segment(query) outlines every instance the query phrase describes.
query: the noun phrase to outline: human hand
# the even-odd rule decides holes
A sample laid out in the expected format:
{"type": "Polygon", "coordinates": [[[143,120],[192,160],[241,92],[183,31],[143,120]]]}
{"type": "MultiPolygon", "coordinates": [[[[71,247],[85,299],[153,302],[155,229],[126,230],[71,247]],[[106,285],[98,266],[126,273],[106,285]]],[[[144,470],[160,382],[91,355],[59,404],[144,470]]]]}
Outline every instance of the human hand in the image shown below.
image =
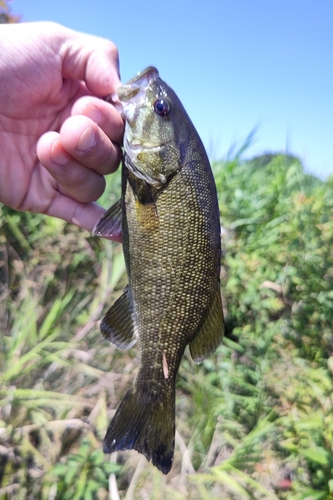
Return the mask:
{"type": "Polygon", "coordinates": [[[59,218],[91,231],[105,210],[93,202],[103,193],[105,185],[104,175],[115,171],[121,159],[121,145],[123,133],[123,122],[119,114],[111,104],[101,99],[115,91],[120,84],[118,69],[118,55],[116,47],[109,41],[70,30],[54,23],[24,23],[15,25],[2,25],[0,35],[0,201],[14,209],[42,213],[59,218]]]}

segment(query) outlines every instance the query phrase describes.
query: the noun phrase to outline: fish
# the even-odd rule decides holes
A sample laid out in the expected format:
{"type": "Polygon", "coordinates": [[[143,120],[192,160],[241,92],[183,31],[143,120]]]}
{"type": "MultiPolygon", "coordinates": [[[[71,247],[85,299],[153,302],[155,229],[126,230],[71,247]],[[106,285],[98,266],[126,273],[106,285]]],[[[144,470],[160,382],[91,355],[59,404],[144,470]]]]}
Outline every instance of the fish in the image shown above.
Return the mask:
{"type": "Polygon", "coordinates": [[[106,432],[103,448],[104,453],[111,453],[119,450],[134,449],[143,455],[165,475],[169,472],[173,463],[175,439],[175,389],[176,377],[185,348],[188,344],[191,356],[197,364],[214,352],[221,343],[224,332],[224,324],[220,284],[221,245],[219,208],[215,183],[210,164],[202,141],[177,95],[160,77],[157,68],[150,66],[121,87],[110,97],[125,121],[121,198],[104,214],[94,229],[94,235],[109,237],[122,235],[123,249],[128,279],[128,284],[121,295],[106,313],[101,323],[101,330],[104,337],[121,349],[129,349],[139,338],[140,350],[139,369],[133,384],[122,400],[106,432]]]}

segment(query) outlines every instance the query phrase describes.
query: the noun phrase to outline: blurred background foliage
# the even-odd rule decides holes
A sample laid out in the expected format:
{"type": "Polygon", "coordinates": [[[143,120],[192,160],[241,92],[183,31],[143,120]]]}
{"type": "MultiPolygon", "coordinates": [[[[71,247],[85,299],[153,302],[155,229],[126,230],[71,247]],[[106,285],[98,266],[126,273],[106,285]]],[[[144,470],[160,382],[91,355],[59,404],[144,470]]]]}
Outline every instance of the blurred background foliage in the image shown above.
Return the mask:
{"type": "MultiPolygon", "coordinates": [[[[102,454],[102,441],[105,430],[118,404],[134,377],[138,363],[137,346],[124,354],[102,339],[98,325],[105,311],[122,290],[126,281],[121,245],[99,239],[62,221],[36,214],[16,212],[4,206],[0,206],[0,486],[0,499],[90,499],[159,499],[162,491],[165,499],[333,499],[332,320],[333,284],[333,180],[322,181],[304,172],[301,162],[291,155],[266,154],[248,161],[242,161],[243,148],[226,160],[213,163],[221,214],[223,249],[221,281],[227,328],[224,344],[199,367],[185,353],[177,383],[177,427],[175,461],[171,472],[166,478],[134,451],[106,457],[102,454]]],[[[108,179],[107,189],[100,202],[109,207],[120,195],[120,172],[108,179]]]]}
{"type": "Polygon", "coordinates": [[[10,8],[8,4],[8,1],[4,0],[0,0],[0,24],[13,23],[19,22],[20,20],[20,16],[12,14],[10,8]]]}

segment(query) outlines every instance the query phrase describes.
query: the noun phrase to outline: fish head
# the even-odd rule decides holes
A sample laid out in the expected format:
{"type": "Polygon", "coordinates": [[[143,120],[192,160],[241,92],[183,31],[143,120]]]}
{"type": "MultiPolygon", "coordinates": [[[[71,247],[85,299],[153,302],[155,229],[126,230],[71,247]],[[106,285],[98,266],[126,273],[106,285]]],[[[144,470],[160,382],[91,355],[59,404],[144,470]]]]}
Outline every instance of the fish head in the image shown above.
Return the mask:
{"type": "Polygon", "coordinates": [[[124,148],[128,159],[126,166],[137,176],[156,188],[160,188],[167,183],[168,179],[181,169],[182,161],[182,154],[183,148],[187,141],[188,124],[193,127],[180,101],[174,92],[159,76],[157,69],[153,67],[149,67],[133,78],[126,84],[118,88],[116,99],[112,97],[125,122],[124,148]]]}

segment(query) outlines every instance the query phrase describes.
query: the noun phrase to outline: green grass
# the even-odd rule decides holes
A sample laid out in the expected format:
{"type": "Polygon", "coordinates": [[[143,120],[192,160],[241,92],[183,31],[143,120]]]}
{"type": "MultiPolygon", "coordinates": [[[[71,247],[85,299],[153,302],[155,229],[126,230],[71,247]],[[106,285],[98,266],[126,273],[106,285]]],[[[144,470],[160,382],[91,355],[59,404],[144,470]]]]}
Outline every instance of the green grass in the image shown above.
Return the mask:
{"type": "MultiPolygon", "coordinates": [[[[0,499],[160,499],[162,490],[164,499],[333,499],[333,403],[332,399],[333,343],[332,327],[333,309],[333,181],[323,182],[305,173],[298,159],[283,155],[265,155],[246,163],[236,151],[233,157],[213,165],[218,191],[223,232],[222,290],[227,326],[226,338],[215,354],[198,367],[185,352],[177,383],[177,426],[175,460],[171,473],[165,477],[135,451],[105,457],[102,452],[102,442],[106,427],[122,397],[134,378],[138,364],[137,349],[122,353],[102,338],[98,326],[104,312],[119,295],[126,282],[121,246],[95,237],[62,221],[28,213],[18,213],[0,205],[0,474],[0,499]]],[[[119,173],[110,178],[101,202],[109,207],[119,196],[120,184],[119,173]]]]}

